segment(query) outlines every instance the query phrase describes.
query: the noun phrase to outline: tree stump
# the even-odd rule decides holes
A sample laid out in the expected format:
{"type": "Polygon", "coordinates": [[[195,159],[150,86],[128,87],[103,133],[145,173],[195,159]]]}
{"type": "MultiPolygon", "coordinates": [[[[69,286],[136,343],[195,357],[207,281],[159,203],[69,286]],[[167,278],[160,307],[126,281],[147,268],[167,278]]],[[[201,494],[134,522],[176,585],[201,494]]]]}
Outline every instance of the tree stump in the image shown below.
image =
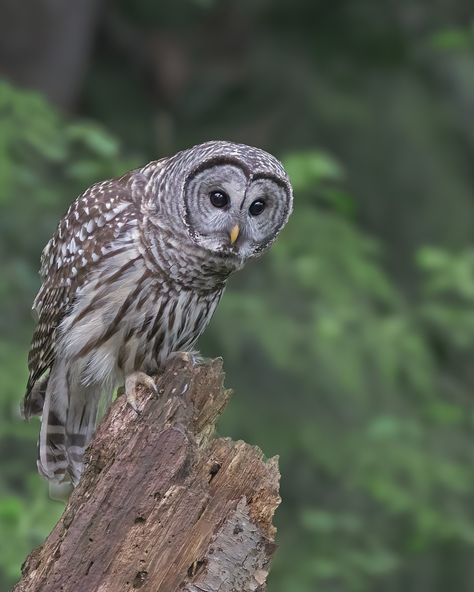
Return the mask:
{"type": "Polygon", "coordinates": [[[218,359],[198,366],[185,359],[175,357],[157,380],[158,396],[145,389],[140,392],[138,400],[141,411],[138,415],[120,396],[111,407],[86,453],[87,467],[77,487],[72,494],[62,517],[42,546],[32,552],[22,567],[23,576],[13,592],[119,592],[138,589],[155,592],[240,592],[265,590],[270,561],[275,548],[272,518],[280,500],[278,492],[279,476],[276,457],[265,461],[260,450],[241,441],[234,442],[227,438],[213,439],[216,421],[232,394],[223,387],[222,363],[218,359]]]}

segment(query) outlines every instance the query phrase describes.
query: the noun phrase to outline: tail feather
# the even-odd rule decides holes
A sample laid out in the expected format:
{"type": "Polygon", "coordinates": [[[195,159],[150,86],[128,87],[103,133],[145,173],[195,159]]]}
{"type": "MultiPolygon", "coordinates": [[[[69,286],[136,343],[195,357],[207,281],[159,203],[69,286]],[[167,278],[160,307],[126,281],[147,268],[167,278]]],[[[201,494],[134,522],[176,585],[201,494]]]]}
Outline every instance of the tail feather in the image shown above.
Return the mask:
{"type": "Polygon", "coordinates": [[[52,370],[52,374],[47,386],[44,401],[40,434],[38,444],[38,455],[37,462],[38,470],[42,476],[51,481],[59,483],[65,480],[68,466],[65,444],[65,430],[66,408],[63,401],[57,396],[58,392],[65,392],[56,390],[58,383],[58,377],[52,370]]]}
{"type": "Polygon", "coordinates": [[[71,398],[67,416],[66,426],[65,430],[66,434],[66,450],[68,462],[68,468],[73,484],[77,484],[83,470],[84,460],[84,452],[92,437],[97,423],[98,405],[100,393],[95,386],[81,386],[74,393],[74,397],[71,398]]]}
{"type": "Polygon", "coordinates": [[[40,474],[52,483],[59,484],[71,481],[73,485],[77,484],[83,469],[83,459],[84,451],[91,439],[96,425],[99,396],[100,392],[96,386],[85,386],[70,377],[64,364],[60,362],[53,366],[46,386],[43,408],[42,421],[38,446],[38,455],[37,464],[40,474]]]}

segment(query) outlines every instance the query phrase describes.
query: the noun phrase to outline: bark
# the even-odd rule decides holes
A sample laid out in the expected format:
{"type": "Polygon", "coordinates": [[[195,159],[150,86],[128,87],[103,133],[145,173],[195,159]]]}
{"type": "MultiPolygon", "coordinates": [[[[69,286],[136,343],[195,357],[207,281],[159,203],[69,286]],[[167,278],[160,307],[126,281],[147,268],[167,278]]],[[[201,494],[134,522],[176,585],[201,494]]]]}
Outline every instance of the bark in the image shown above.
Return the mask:
{"type": "Polygon", "coordinates": [[[275,545],[272,518],[280,499],[278,493],[279,475],[276,458],[265,460],[260,450],[241,441],[235,442],[227,438],[213,439],[215,423],[229,399],[230,391],[223,389],[222,364],[218,359],[195,367],[188,360],[176,358],[157,381],[158,396],[144,390],[139,395],[140,415],[130,408],[123,397],[119,397],[106,415],[87,453],[87,468],[78,486],[72,494],[62,517],[43,545],[31,553],[23,567],[23,577],[13,591],[113,592],[139,589],[156,592],[224,592],[263,591],[275,545]]]}

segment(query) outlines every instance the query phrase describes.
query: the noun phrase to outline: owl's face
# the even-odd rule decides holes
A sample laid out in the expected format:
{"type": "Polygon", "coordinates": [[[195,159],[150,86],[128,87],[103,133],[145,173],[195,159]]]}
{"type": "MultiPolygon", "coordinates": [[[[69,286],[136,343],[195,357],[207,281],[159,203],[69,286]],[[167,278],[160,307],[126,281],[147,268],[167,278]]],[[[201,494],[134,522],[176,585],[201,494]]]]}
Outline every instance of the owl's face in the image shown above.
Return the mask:
{"type": "Polygon", "coordinates": [[[202,162],[188,175],[184,188],[185,221],[192,239],[199,246],[213,253],[226,257],[236,257],[241,260],[257,255],[270,245],[286,222],[291,211],[292,203],[291,187],[283,169],[278,161],[263,151],[238,145],[240,150],[248,148],[250,155],[246,162],[245,157],[237,157],[226,154],[215,156],[202,162]],[[265,166],[266,159],[269,164],[265,166]]]}

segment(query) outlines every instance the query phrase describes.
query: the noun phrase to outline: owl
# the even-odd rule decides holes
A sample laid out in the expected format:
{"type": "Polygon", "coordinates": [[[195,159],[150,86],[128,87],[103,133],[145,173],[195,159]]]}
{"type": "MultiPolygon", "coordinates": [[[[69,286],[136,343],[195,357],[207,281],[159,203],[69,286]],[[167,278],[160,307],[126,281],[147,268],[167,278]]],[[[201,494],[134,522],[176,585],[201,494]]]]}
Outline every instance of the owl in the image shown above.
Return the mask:
{"type": "Polygon", "coordinates": [[[155,386],[150,376],[159,371],[170,356],[178,352],[191,352],[215,311],[230,275],[270,246],[287,221],[292,209],[292,189],[285,170],[276,158],[261,149],[223,141],[213,141],[196,146],[132,171],[119,178],[98,183],[88,189],[73,202],[42,253],[40,274],[43,282],[33,304],[37,322],[28,359],[29,377],[23,406],[24,416],[42,415],[37,464],[40,474],[53,483],[78,482],[83,468],[83,453],[94,432],[101,402],[109,403],[118,386],[123,386],[127,398],[133,407],[137,385],[155,386]]]}

